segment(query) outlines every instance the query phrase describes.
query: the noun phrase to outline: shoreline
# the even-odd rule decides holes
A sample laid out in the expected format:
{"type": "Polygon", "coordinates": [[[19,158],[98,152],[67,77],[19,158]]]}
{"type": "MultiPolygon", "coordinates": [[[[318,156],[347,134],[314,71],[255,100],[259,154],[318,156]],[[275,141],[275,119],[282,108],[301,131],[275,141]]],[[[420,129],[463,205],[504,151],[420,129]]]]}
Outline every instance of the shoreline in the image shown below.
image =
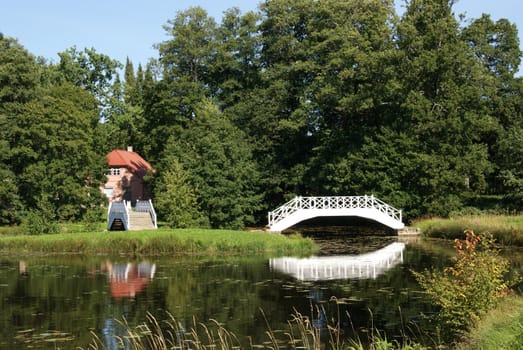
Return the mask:
{"type": "Polygon", "coordinates": [[[464,230],[471,230],[478,233],[485,232],[491,233],[494,237],[497,243],[503,245],[523,247],[523,215],[497,215],[485,214],[483,215],[473,215],[448,218],[431,218],[414,220],[411,225],[419,228],[423,237],[447,239],[447,240],[462,239],[465,237],[464,230]]]}

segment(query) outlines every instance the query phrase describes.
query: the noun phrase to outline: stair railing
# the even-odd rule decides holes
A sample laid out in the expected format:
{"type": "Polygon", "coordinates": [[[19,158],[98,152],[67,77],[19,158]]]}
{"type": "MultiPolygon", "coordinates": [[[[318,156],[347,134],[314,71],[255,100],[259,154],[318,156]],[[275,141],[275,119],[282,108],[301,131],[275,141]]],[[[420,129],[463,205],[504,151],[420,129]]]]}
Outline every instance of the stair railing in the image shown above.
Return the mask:
{"type": "Polygon", "coordinates": [[[135,211],[138,212],[148,212],[151,216],[152,221],[155,228],[157,228],[157,216],[151,200],[147,200],[139,200],[136,202],[135,211]]]}
{"type": "Polygon", "coordinates": [[[121,220],[124,226],[125,230],[130,230],[129,211],[129,206],[124,202],[118,201],[116,202],[110,202],[108,209],[108,230],[110,230],[114,220],[118,219],[121,220]]]}

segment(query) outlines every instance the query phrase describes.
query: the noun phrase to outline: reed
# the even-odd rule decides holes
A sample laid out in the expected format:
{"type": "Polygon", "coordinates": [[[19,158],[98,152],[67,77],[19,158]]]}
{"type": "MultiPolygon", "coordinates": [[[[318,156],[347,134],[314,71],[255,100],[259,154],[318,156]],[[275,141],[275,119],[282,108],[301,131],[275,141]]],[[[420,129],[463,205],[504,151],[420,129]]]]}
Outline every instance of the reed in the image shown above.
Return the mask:
{"type": "Polygon", "coordinates": [[[257,232],[225,230],[197,229],[157,229],[159,230],[140,231],[83,232],[36,235],[0,235],[0,251],[16,253],[38,253],[47,254],[60,253],[145,255],[202,254],[208,255],[257,254],[278,254],[295,253],[308,254],[316,251],[317,247],[312,240],[296,235],[290,236],[257,232]]]}
{"type": "MultiPolygon", "coordinates": [[[[158,321],[150,312],[146,317],[146,321],[135,327],[131,327],[125,319],[119,321],[127,333],[125,336],[114,336],[119,349],[148,350],[148,349],[161,350],[182,350],[186,349],[199,350],[207,350],[211,349],[220,350],[236,350],[241,348],[240,344],[235,335],[223,327],[219,322],[212,320],[210,327],[193,319],[193,323],[190,329],[186,329],[181,323],[177,322],[171,314],[168,319],[162,322],[158,321]]],[[[93,333],[93,339],[87,349],[94,350],[106,350],[104,343],[97,335],[93,333]]]]}
{"type": "MultiPolygon", "coordinates": [[[[200,350],[240,350],[245,348],[236,335],[228,330],[216,320],[210,320],[210,325],[199,323],[194,319],[191,326],[188,330],[171,315],[164,321],[158,321],[150,312],[143,323],[133,327],[128,324],[126,320],[119,321],[125,330],[126,336],[115,336],[119,349],[143,350],[147,349],[164,350],[183,350],[187,349],[200,350]]],[[[285,350],[289,349],[318,350],[324,349],[325,345],[320,338],[320,329],[314,326],[309,317],[295,311],[288,322],[288,330],[281,332],[273,331],[268,323],[266,333],[268,340],[262,344],[249,344],[250,349],[285,350]],[[276,334],[283,334],[284,338],[279,338],[276,334]]],[[[384,350],[420,350],[427,349],[418,344],[408,342],[401,344],[397,341],[390,342],[377,331],[370,332],[369,342],[365,344],[358,339],[345,343],[340,336],[341,331],[338,325],[327,327],[330,335],[329,345],[332,350],[361,350],[365,349],[384,350]]],[[[93,338],[87,349],[92,350],[107,350],[103,341],[93,332],[93,338]]]]}
{"type": "Polygon", "coordinates": [[[523,246],[523,216],[495,215],[471,215],[469,216],[463,216],[448,218],[435,218],[425,219],[413,222],[413,226],[419,227],[423,235],[434,238],[457,239],[455,238],[464,239],[466,230],[471,230],[479,233],[484,232],[488,232],[492,233],[497,242],[501,244],[523,246]]]}

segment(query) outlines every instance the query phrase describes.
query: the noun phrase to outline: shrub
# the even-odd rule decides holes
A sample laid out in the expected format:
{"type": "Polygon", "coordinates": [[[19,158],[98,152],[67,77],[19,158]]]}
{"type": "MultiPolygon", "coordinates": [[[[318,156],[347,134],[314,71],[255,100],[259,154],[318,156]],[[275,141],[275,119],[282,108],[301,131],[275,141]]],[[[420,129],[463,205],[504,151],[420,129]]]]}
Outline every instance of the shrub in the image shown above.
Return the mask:
{"type": "Polygon", "coordinates": [[[23,226],[27,233],[33,235],[45,234],[56,233],[59,231],[59,226],[54,220],[49,218],[44,212],[32,210],[26,215],[23,221],[23,226]]]}
{"type": "Polygon", "coordinates": [[[500,256],[495,246],[493,236],[487,232],[476,236],[472,230],[465,231],[466,239],[455,239],[455,247],[457,254],[453,266],[446,268],[442,271],[426,271],[422,273],[414,272],[417,280],[426,291],[433,302],[441,308],[436,317],[443,335],[449,340],[457,335],[466,331],[486,313],[495,306],[500,297],[506,294],[508,287],[508,283],[503,276],[509,271],[509,262],[500,256]]]}
{"type": "Polygon", "coordinates": [[[85,226],[85,230],[88,231],[93,232],[100,231],[100,223],[104,223],[103,217],[104,211],[100,208],[90,208],[84,213],[83,220],[82,220],[85,226]]]}

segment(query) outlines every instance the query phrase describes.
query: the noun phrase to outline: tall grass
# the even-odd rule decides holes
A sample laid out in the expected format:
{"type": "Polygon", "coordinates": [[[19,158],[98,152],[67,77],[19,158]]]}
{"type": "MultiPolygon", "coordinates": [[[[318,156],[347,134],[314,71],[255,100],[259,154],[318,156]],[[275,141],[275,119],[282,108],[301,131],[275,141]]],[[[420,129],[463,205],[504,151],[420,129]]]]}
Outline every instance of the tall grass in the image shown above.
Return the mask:
{"type": "MultiPolygon", "coordinates": [[[[118,344],[118,349],[124,349],[143,350],[147,349],[164,350],[182,350],[186,349],[201,350],[240,350],[245,348],[236,335],[228,330],[216,320],[210,320],[210,325],[199,323],[194,319],[192,324],[188,330],[171,315],[164,321],[158,321],[152,314],[148,314],[145,322],[135,327],[131,327],[125,320],[119,321],[125,330],[126,336],[115,336],[118,344]]],[[[270,328],[268,322],[266,334],[268,340],[262,344],[250,344],[250,349],[284,350],[290,349],[319,350],[325,349],[326,345],[320,336],[322,329],[316,328],[310,318],[295,311],[288,322],[288,329],[278,332],[270,328]]],[[[381,336],[379,332],[370,331],[368,346],[358,339],[344,343],[340,335],[342,332],[338,326],[328,326],[329,338],[329,347],[334,350],[362,350],[367,348],[377,350],[383,349],[392,350],[419,350],[427,349],[418,344],[406,342],[402,344],[396,341],[391,342],[381,336]]],[[[107,350],[103,341],[94,333],[93,338],[87,349],[92,350],[107,350]]]]}
{"type": "Polygon", "coordinates": [[[485,232],[489,232],[493,234],[497,242],[501,244],[523,246],[523,216],[493,215],[472,215],[468,216],[463,216],[448,218],[434,218],[415,221],[412,225],[420,228],[423,235],[435,238],[455,239],[457,238],[461,239],[465,237],[464,230],[471,230],[478,233],[485,232]]]}
{"type": "MultiPolygon", "coordinates": [[[[235,335],[223,327],[219,322],[212,320],[210,327],[193,319],[193,324],[190,329],[186,329],[182,324],[176,321],[171,314],[166,321],[160,322],[153,315],[149,313],[145,322],[135,327],[131,327],[125,319],[120,322],[127,334],[123,336],[114,336],[119,349],[147,350],[151,349],[158,350],[182,350],[186,349],[201,350],[215,349],[217,350],[238,349],[241,347],[239,342],[235,335]]],[[[87,349],[96,350],[106,349],[103,341],[95,334],[93,334],[93,340],[87,349]]]]}
{"type": "Polygon", "coordinates": [[[317,247],[311,239],[296,236],[289,236],[256,232],[225,230],[195,229],[158,229],[160,230],[138,231],[84,232],[51,234],[34,236],[24,235],[6,235],[0,236],[0,251],[4,252],[25,253],[42,253],[47,254],[58,253],[109,254],[157,255],[190,254],[272,254],[301,253],[306,254],[316,251],[317,247]]]}

